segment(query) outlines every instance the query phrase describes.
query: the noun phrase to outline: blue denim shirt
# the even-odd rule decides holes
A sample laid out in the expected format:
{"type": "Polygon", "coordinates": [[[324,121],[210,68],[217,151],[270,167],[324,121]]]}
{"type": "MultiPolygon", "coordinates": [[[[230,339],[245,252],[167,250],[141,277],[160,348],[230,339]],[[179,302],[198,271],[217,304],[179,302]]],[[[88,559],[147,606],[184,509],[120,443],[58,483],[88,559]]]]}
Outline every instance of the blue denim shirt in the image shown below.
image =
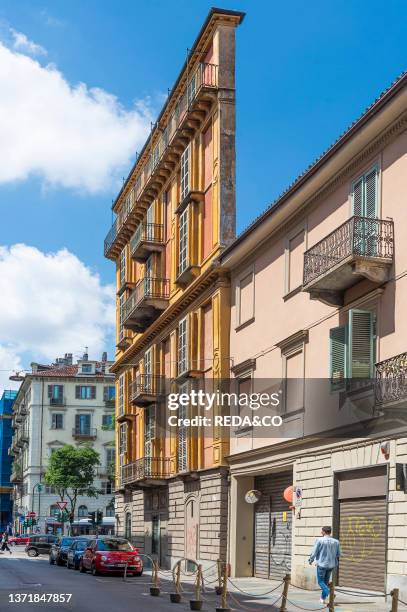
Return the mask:
{"type": "Polygon", "coordinates": [[[325,569],[332,569],[337,566],[339,558],[341,553],[339,541],[329,536],[324,536],[317,539],[309,559],[309,563],[311,563],[315,560],[318,567],[325,569]]]}

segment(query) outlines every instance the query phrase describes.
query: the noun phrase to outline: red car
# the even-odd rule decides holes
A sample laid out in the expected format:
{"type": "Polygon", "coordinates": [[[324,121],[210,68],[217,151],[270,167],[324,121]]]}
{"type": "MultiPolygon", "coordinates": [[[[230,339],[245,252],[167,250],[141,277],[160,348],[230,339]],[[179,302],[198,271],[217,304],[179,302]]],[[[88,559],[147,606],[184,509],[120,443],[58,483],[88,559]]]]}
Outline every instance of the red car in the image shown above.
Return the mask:
{"type": "Polygon", "coordinates": [[[127,564],[127,574],[132,575],[141,576],[143,572],[143,563],[139,555],[139,550],[133,547],[127,539],[111,536],[101,536],[94,539],[84,551],[79,564],[79,570],[83,573],[89,570],[94,576],[106,573],[123,573],[127,564]]]}
{"type": "Polygon", "coordinates": [[[30,539],[30,535],[17,535],[15,536],[10,536],[8,541],[9,545],[22,545],[26,546],[29,543],[30,539]]]}

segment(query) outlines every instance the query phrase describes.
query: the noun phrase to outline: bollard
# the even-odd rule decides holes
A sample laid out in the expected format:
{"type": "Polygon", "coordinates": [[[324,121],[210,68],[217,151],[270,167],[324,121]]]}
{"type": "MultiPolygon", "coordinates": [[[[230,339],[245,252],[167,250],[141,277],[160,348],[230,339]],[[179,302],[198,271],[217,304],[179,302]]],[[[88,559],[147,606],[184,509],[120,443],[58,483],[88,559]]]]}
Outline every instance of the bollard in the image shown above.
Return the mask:
{"type": "Polygon", "coordinates": [[[329,597],[328,608],[329,612],[334,612],[334,608],[335,590],[334,583],[332,582],[330,582],[328,586],[329,586],[329,597]]]}
{"type": "Polygon", "coordinates": [[[217,563],[218,585],[215,587],[215,591],[217,595],[221,595],[222,593],[222,571],[221,560],[219,559],[218,558],[217,563]]]}
{"type": "Polygon", "coordinates": [[[227,605],[227,597],[228,593],[227,593],[228,571],[228,566],[226,562],[225,562],[224,566],[223,575],[222,586],[221,603],[221,607],[216,607],[216,612],[229,612],[230,610],[227,605]]]}
{"type": "Polygon", "coordinates": [[[284,583],[283,592],[281,604],[279,612],[287,612],[287,606],[286,608],[287,603],[288,591],[291,579],[291,575],[290,574],[286,574],[283,580],[284,583]]]}
{"type": "Polygon", "coordinates": [[[181,562],[178,562],[176,566],[175,588],[176,593],[171,593],[170,596],[170,601],[173,603],[180,603],[181,601],[180,583],[181,575],[181,562]]]}
{"type": "Polygon", "coordinates": [[[127,576],[128,564],[126,561],[123,575],[123,581],[126,582],[127,576]]]}
{"type": "Polygon", "coordinates": [[[152,566],[152,587],[150,587],[150,595],[153,596],[159,596],[160,594],[160,589],[158,583],[158,568],[157,561],[154,560],[152,566]]]}
{"type": "Polygon", "coordinates": [[[190,600],[190,609],[193,610],[201,610],[202,606],[201,594],[202,574],[202,565],[198,565],[196,581],[195,582],[195,600],[190,600]]]}
{"type": "Polygon", "coordinates": [[[391,612],[398,612],[398,604],[399,594],[399,590],[400,589],[396,588],[392,590],[390,594],[392,598],[392,603],[391,612]]]}

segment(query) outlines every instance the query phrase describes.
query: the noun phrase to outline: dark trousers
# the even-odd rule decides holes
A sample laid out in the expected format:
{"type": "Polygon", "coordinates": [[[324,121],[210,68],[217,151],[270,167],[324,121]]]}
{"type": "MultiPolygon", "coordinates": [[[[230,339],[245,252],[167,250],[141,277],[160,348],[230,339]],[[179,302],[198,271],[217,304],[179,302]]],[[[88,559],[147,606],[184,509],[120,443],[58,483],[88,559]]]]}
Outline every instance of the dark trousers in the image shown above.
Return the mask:
{"type": "Polygon", "coordinates": [[[1,551],[8,550],[6,551],[11,552],[10,548],[9,547],[7,542],[3,542],[3,544],[1,546],[1,551]]]}

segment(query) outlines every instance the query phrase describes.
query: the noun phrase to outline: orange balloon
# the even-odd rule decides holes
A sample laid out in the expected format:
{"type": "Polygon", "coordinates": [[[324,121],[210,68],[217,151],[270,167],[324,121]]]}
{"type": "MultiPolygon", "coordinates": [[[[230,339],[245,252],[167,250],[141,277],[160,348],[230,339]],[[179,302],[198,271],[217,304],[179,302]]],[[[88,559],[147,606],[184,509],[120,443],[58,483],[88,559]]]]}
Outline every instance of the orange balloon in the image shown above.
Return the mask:
{"type": "Polygon", "coordinates": [[[284,491],[283,496],[287,503],[292,504],[293,502],[293,497],[294,487],[292,486],[288,486],[284,491]]]}

